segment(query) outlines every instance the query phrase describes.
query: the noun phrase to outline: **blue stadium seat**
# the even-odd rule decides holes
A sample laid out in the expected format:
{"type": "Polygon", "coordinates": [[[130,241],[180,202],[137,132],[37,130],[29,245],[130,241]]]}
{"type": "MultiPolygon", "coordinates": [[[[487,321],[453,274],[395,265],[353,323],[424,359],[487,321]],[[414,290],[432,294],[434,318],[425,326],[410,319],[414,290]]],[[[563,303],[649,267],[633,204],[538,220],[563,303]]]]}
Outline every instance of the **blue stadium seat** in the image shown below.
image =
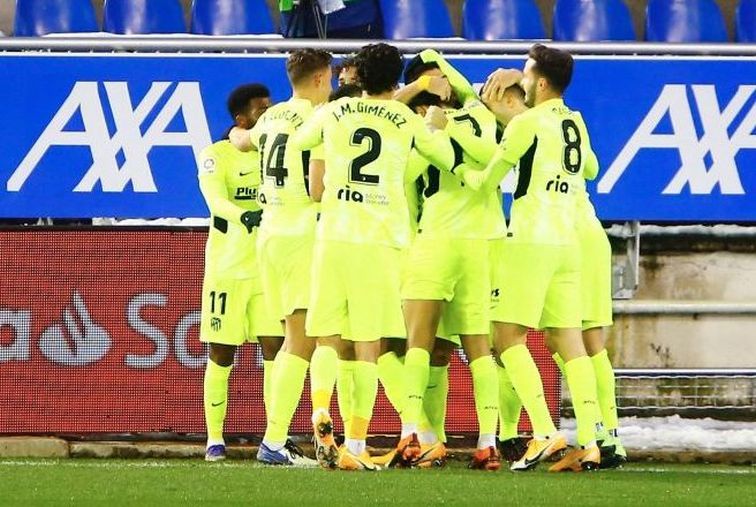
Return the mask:
{"type": "Polygon", "coordinates": [[[384,27],[384,34],[387,39],[399,40],[413,38],[453,37],[455,35],[447,9],[443,0],[379,0],[384,27]]]}
{"type": "Polygon", "coordinates": [[[736,11],[736,40],[739,42],[756,43],[756,0],[741,0],[736,11]]]}
{"type": "Polygon", "coordinates": [[[526,39],[545,39],[545,32],[539,11],[533,0],[466,0],[463,9],[463,36],[470,40],[503,40],[526,39]]]}
{"type": "Polygon", "coordinates": [[[99,30],[91,0],[17,0],[14,23],[14,32],[16,36],[40,36],[50,33],[99,32],[99,30]]]}
{"type": "Polygon", "coordinates": [[[265,0],[193,0],[191,14],[191,33],[206,35],[270,34],[275,33],[275,29],[265,0]]]}
{"type": "Polygon", "coordinates": [[[622,0],[557,0],[554,10],[554,22],[553,39],[557,41],[632,41],[636,39],[629,10],[622,0]]]}
{"type": "Polygon", "coordinates": [[[714,0],[649,0],[647,7],[646,30],[646,40],[656,42],[727,42],[728,38],[721,12],[714,0]]]}
{"type": "Polygon", "coordinates": [[[171,33],[186,33],[186,28],[183,10],[179,0],[105,0],[104,7],[104,18],[103,27],[105,31],[118,34],[148,34],[171,33]]]}

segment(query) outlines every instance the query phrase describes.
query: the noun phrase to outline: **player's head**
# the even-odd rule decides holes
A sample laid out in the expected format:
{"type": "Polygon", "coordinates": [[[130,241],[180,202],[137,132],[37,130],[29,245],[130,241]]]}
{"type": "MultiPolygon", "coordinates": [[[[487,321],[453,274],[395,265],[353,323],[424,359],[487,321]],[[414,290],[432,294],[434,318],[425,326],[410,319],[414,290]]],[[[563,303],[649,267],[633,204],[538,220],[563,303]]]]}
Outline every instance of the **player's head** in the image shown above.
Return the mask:
{"type": "Polygon", "coordinates": [[[516,115],[520,113],[526,108],[525,103],[525,90],[518,84],[514,84],[505,89],[502,103],[502,107],[499,108],[500,119],[502,120],[504,125],[508,124],[516,115]]]}
{"type": "MultiPolygon", "coordinates": [[[[424,76],[447,79],[436,62],[423,62],[419,55],[412,58],[407,65],[404,72],[404,80],[405,84],[409,84],[424,76]]],[[[440,97],[427,91],[422,91],[414,97],[408,104],[411,109],[420,114],[424,114],[425,108],[433,105],[443,107],[461,107],[455,96],[452,96],[449,101],[442,101],[440,97]]]]}
{"type": "Polygon", "coordinates": [[[255,83],[251,83],[242,85],[233,90],[228,97],[227,102],[227,108],[236,126],[246,129],[252,128],[260,117],[272,104],[270,97],[270,93],[267,87],[261,84],[255,83]]]}
{"type": "Polygon", "coordinates": [[[350,56],[342,59],[333,69],[333,74],[337,76],[339,86],[342,86],[346,84],[359,84],[359,80],[357,74],[357,66],[355,57],[350,56]]]}
{"type": "Polygon", "coordinates": [[[332,73],[331,65],[332,57],[330,53],[317,49],[307,48],[293,51],[287,60],[286,65],[287,75],[294,91],[302,91],[315,103],[325,102],[332,89],[331,83],[332,73]]]}
{"type": "Polygon", "coordinates": [[[396,47],[383,43],[369,44],[362,48],[356,56],[358,77],[363,90],[369,95],[378,95],[393,91],[397,87],[402,72],[403,64],[401,55],[396,47]]]}
{"type": "Polygon", "coordinates": [[[337,100],[344,97],[360,97],[362,94],[362,88],[355,84],[343,84],[337,89],[332,92],[329,97],[329,102],[337,100]]]}
{"type": "Polygon", "coordinates": [[[561,97],[570,83],[573,69],[573,58],[568,52],[546,46],[542,44],[536,44],[530,49],[523,73],[522,85],[526,94],[526,102],[530,107],[552,97],[561,97]]]}

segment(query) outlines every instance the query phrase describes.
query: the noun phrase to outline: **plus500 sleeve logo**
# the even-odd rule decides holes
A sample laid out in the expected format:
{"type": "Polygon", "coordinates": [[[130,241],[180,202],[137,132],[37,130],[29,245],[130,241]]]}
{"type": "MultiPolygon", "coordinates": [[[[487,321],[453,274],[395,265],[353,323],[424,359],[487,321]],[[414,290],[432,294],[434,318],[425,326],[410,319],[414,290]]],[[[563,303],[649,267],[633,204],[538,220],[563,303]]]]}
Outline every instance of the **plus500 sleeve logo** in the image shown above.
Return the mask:
{"type": "Polygon", "coordinates": [[[44,166],[40,163],[50,148],[56,146],[82,146],[90,149],[92,160],[90,167],[81,167],[83,176],[72,190],[76,192],[91,192],[99,182],[104,192],[121,192],[131,183],[134,192],[158,192],[148,157],[152,148],[157,146],[170,147],[188,146],[192,148],[196,161],[202,149],[212,143],[198,82],[153,82],[145,95],[138,103],[134,104],[126,82],[99,82],[83,81],[76,83],[70,93],[37,140],[7,181],[6,187],[9,192],[20,192],[35,170],[44,166]],[[184,130],[179,132],[168,128],[171,123],[180,112],[183,116],[184,130]],[[76,131],[66,130],[68,126],[80,112],[83,129],[76,131]],[[110,134],[106,113],[106,104],[112,113],[114,133],[110,134]],[[145,129],[145,120],[154,114],[154,120],[145,129]],[[99,93],[102,88],[105,92],[104,97],[99,93]]]}

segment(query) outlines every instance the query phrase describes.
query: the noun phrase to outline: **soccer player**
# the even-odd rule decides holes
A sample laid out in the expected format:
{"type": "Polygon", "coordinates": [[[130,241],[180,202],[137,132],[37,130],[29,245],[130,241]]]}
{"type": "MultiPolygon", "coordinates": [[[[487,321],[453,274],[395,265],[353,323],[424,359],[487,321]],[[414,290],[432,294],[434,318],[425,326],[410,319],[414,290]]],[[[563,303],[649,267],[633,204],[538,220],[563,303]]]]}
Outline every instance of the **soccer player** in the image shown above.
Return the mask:
{"type": "MultiPolygon", "coordinates": [[[[505,237],[506,229],[498,189],[483,197],[467,187],[453,174],[441,172],[426,162],[425,169],[427,184],[418,234],[411,246],[402,293],[405,318],[408,329],[408,349],[405,361],[405,378],[407,397],[402,414],[402,438],[397,450],[409,465],[434,451],[422,452],[417,433],[430,371],[430,355],[438,342],[436,338],[439,322],[443,314],[446,333],[458,335],[469,361],[473,379],[480,432],[477,450],[469,466],[475,469],[497,470],[500,466],[495,437],[498,414],[498,382],[495,364],[490,354],[488,306],[490,302],[488,252],[488,240],[505,237]]],[[[428,93],[417,95],[410,103],[418,112],[437,104],[445,108],[447,130],[465,129],[485,142],[495,145],[497,128],[495,117],[477,99],[470,85],[434,50],[426,50],[410,62],[405,73],[405,81],[410,84],[423,79],[452,76],[460,95],[465,102],[464,107],[428,93]]]]}
{"type": "Polygon", "coordinates": [[[559,354],[565,361],[565,374],[571,392],[578,426],[578,446],[549,470],[553,471],[595,469],[600,465],[600,455],[595,436],[596,387],[592,362],[586,354],[581,335],[582,321],[580,278],[580,253],[575,225],[576,199],[575,187],[583,184],[583,174],[595,171],[596,157],[591,149],[586,128],[580,114],[565,105],[562,96],[571,79],[573,63],[571,54],[536,43],[529,52],[521,83],[526,93],[526,103],[531,109],[513,118],[506,127],[501,145],[484,171],[462,170],[466,184],[485,192],[499,185],[505,174],[518,164],[518,185],[514,195],[509,231],[502,252],[503,273],[502,286],[502,302],[493,310],[494,346],[533,424],[534,435],[523,458],[512,465],[512,470],[526,470],[566,446],[565,438],[556,430],[548,411],[538,370],[525,344],[528,327],[547,329],[559,354]]]}
{"type": "MultiPolygon", "coordinates": [[[[264,401],[267,413],[270,403],[271,366],[283,340],[281,323],[271,316],[264,303],[258,265],[256,242],[261,213],[257,200],[260,183],[259,160],[256,152],[241,153],[236,148],[225,138],[202,150],[198,175],[200,188],[211,214],[211,221],[205,253],[205,275],[203,279],[200,340],[209,344],[209,354],[204,379],[204,406],[208,437],[206,461],[217,461],[225,458],[225,443],[223,439],[223,428],[227,407],[228,386],[236,349],[246,341],[257,340],[261,347],[264,365],[264,401]]],[[[227,107],[235,125],[241,128],[251,128],[271,104],[269,90],[261,84],[247,84],[234,89],[227,99],[227,107]]]]}
{"type": "Polygon", "coordinates": [[[357,67],[355,57],[352,56],[343,58],[334,68],[333,73],[337,78],[339,87],[348,84],[353,84],[359,86],[359,80],[357,72],[357,67]]]}
{"type": "MultiPolygon", "coordinates": [[[[331,91],[331,54],[320,50],[304,49],[292,52],[286,63],[287,74],[293,89],[292,98],[270,108],[260,119],[251,131],[238,129],[231,132],[231,138],[238,149],[259,151],[263,178],[259,199],[264,211],[258,242],[264,292],[268,306],[285,324],[285,340],[282,348],[276,357],[271,388],[272,401],[265,434],[257,455],[259,461],[267,464],[310,465],[309,460],[292,454],[285,446],[289,426],[302,393],[305,377],[312,357],[311,373],[314,411],[318,414],[322,374],[313,355],[316,341],[305,334],[304,324],[309,301],[310,274],[317,208],[310,198],[306,179],[309,169],[310,152],[293,146],[290,139],[311,115],[315,106],[326,101],[331,91]]],[[[315,425],[317,449],[326,460],[334,461],[337,450],[329,419],[315,425]]]]}
{"type": "Polygon", "coordinates": [[[353,407],[345,446],[340,450],[339,467],[343,469],[372,470],[376,468],[364,447],[377,391],[377,362],[382,337],[403,336],[405,332],[400,303],[400,275],[401,249],[406,248],[410,235],[410,221],[404,183],[416,179],[407,173],[407,162],[413,146],[438,167],[449,171],[455,164],[455,154],[448,137],[442,132],[429,133],[420,117],[392,98],[402,71],[402,58],[395,47],[380,43],[364,47],[357,55],[358,76],[364,91],[362,98],[344,98],[323,107],[296,135],[295,142],[301,150],[324,143],[325,163],[324,187],[313,269],[312,297],[307,320],[308,333],[320,336],[340,336],[353,342],[356,359],[353,376],[353,407]]]}
{"type": "MultiPolygon", "coordinates": [[[[605,328],[612,325],[611,268],[611,246],[591,203],[585,185],[577,185],[575,189],[577,196],[576,230],[581,253],[581,274],[583,343],[594,367],[598,397],[597,416],[599,423],[596,436],[601,450],[601,468],[616,468],[626,461],[626,453],[617,435],[618,420],[616,410],[615,381],[612,367],[605,349],[605,328]]],[[[494,112],[502,123],[506,124],[511,118],[527,109],[524,103],[508,98],[502,101],[494,99],[493,95],[509,89],[510,83],[519,82],[521,76],[511,74],[512,70],[501,69],[492,75],[487,82],[487,88],[491,85],[490,93],[484,95],[484,100],[497,108],[494,112]]],[[[589,171],[599,168],[597,164],[587,164],[584,179],[593,180],[598,174],[589,171]]],[[[564,374],[564,363],[558,353],[554,352],[554,358],[564,374]]],[[[548,339],[547,345],[554,349],[554,344],[548,339]]],[[[519,403],[519,397],[511,402],[519,403]]]]}

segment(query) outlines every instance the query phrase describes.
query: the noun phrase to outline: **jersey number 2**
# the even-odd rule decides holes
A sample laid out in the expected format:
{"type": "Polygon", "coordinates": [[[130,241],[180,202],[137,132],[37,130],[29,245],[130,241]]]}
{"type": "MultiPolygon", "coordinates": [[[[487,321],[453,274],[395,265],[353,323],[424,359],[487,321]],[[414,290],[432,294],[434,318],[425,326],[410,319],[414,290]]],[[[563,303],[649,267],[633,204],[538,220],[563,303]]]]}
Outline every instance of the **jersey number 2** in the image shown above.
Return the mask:
{"type": "Polygon", "coordinates": [[[365,127],[357,129],[352,136],[351,143],[354,146],[360,146],[367,142],[368,144],[368,151],[360,155],[353,160],[350,166],[350,182],[375,185],[379,183],[379,176],[375,175],[363,174],[361,171],[363,167],[375,161],[380,154],[382,142],[379,133],[373,129],[365,127]]]}

